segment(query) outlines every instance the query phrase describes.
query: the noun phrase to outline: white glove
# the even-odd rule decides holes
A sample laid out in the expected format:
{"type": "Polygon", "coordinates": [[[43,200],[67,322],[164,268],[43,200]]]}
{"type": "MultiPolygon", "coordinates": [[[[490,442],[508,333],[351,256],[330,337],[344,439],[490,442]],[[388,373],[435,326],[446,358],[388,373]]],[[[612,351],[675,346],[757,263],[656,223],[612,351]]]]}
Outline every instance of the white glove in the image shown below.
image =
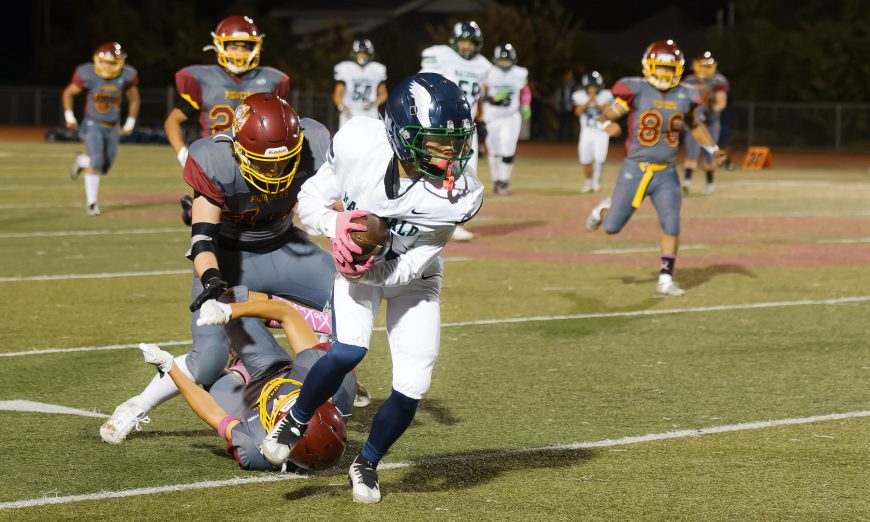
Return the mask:
{"type": "Polygon", "coordinates": [[[177,155],[177,159],[182,167],[184,167],[186,163],[188,156],[188,151],[187,147],[182,147],[179,151],[177,155]]]}
{"type": "Polygon", "coordinates": [[[77,125],[77,121],[72,110],[65,110],[64,113],[64,119],[66,124],[69,125],[77,125]]]}
{"type": "Polygon", "coordinates": [[[132,132],[135,126],[136,120],[136,118],[130,117],[128,116],[122,128],[122,132],[128,133],[132,132]]]}
{"type": "Polygon", "coordinates": [[[144,361],[155,366],[163,373],[168,373],[173,364],[174,356],[168,352],[161,349],[158,345],[147,343],[140,343],[139,347],[143,354],[144,361]]]}
{"type": "Polygon", "coordinates": [[[718,145],[714,145],[710,146],[702,145],[701,147],[708,153],[712,156],[713,154],[719,150],[719,149],[718,145]]]}
{"type": "Polygon", "coordinates": [[[596,123],[596,127],[601,130],[606,130],[606,129],[612,122],[608,120],[609,121],[603,121],[598,120],[596,123]]]}
{"type": "Polygon", "coordinates": [[[219,302],[213,299],[205,302],[200,309],[200,315],[197,321],[197,326],[216,325],[225,325],[232,319],[232,307],[228,304],[219,302]]]}

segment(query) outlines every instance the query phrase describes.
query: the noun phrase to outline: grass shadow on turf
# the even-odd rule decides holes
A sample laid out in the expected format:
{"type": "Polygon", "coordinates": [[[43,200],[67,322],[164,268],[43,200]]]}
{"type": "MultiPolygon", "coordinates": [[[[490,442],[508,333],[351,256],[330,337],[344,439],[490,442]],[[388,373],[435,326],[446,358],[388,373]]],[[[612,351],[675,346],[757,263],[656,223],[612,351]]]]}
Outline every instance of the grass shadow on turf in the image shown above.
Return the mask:
{"type": "MultiPolygon", "coordinates": [[[[472,488],[492,481],[507,473],[542,468],[552,469],[570,466],[592,459],[596,454],[590,449],[568,449],[562,450],[545,449],[541,450],[507,452],[498,450],[487,450],[422,458],[413,462],[408,471],[399,480],[381,483],[382,489],[386,494],[399,493],[427,493],[451,491],[472,488]]],[[[308,486],[286,493],[285,499],[291,501],[317,495],[347,495],[347,487],[337,488],[333,486],[308,486]]]]}
{"type": "MultiPolygon", "coordinates": [[[[689,289],[698,287],[710,281],[715,277],[725,275],[742,275],[751,278],[756,278],[755,274],[742,265],[730,264],[721,264],[702,267],[694,267],[682,268],[677,271],[675,278],[683,289],[689,289]]],[[[632,276],[619,277],[618,279],[625,285],[638,285],[655,284],[658,280],[658,273],[648,278],[639,278],[632,276]]]]}
{"type": "MultiPolygon", "coordinates": [[[[414,425],[425,424],[427,419],[432,419],[435,423],[443,425],[452,426],[460,422],[460,419],[453,415],[451,411],[444,405],[441,400],[425,398],[419,403],[417,415],[414,420],[414,425]]],[[[367,433],[375,414],[383,403],[385,399],[373,399],[367,407],[361,408],[354,408],[350,423],[349,422],[350,429],[363,431],[367,433]]]]}
{"type": "Polygon", "coordinates": [[[547,225],[547,221],[524,221],[526,222],[494,224],[488,225],[483,224],[479,225],[472,225],[471,228],[475,234],[479,234],[483,236],[501,236],[514,234],[522,232],[527,229],[547,225]]]}

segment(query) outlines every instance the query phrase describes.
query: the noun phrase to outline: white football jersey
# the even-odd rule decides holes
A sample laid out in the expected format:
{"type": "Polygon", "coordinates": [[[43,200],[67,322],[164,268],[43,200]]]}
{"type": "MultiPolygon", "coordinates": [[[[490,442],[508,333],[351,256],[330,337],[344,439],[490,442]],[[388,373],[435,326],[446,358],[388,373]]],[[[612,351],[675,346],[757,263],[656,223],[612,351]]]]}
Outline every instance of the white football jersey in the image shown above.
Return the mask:
{"type": "Polygon", "coordinates": [[[378,62],[370,62],[362,66],[354,61],[342,61],[334,66],[334,78],[336,82],[343,82],[345,86],[343,104],[353,115],[364,115],[377,118],[377,107],[375,103],[377,99],[377,90],[379,85],[386,81],[386,67],[378,62]]]}
{"type": "Polygon", "coordinates": [[[528,72],[526,68],[514,65],[506,70],[493,66],[484,84],[487,91],[487,97],[491,99],[499,95],[507,95],[502,101],[496,104],[488,100],[484,100],[483,112],[485,121],[515,113],[519,110],[520,102],[520,92],[528,84],[528,72]]]}
{"type": "Polygon", "coordinates": [[[448,45],[437,45],[425,49],[422,53],[421,72],[433,72],[443,75],[458,85],[465,95],[471,106],[473,119],[477,114],[477,108],[483,91],[482,87],[493,66],[488,60],[479,54],[470,60],[464,59],[448,45]]]}
{"type": "MultiPolygon", "coordinates": [[[[598,92],[595,97],[595,101],[580,115],[581,130],[588,127],[597,129],[597,122],[602,113],[596,105],[601,106],[608,107],[614,102],[614,98],[610,90],[605,89],[598,92]]],[[[572,99],[575,106],[584,104],[589,98],[588,94],[585,89],[581,89],[572,94],[572,99]]]]}
{"type": "Polygon", "coordinates": [[[298,213],[302,223],[310,233],[334,237],[337,217],[334,204],[340,200],[345,210],[363,209],[386,219],[390,229],[390,243],[382,250],[371,269],[358,282],[380,286],[398,286],[420,277],[426,268],[439,256],[451,237],[456,226],[473,218],[482,205],[483,187],[475,172],[467,167],[450,191],[442,187],[442,182],[425,177],[414,180],[398,177],[398,169],[383,120],[353,118],[335,134],[325,163],[314,176],[304,183],[299,194],[298,213]]]}

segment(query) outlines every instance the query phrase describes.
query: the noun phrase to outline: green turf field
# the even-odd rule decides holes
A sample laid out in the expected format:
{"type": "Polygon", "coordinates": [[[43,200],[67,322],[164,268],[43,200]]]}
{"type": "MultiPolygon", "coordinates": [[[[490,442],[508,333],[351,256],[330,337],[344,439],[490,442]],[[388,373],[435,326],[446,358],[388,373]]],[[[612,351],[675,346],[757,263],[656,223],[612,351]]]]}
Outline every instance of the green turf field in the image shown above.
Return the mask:
{"type": "MultiPolygon", "coordinates": [[[[411,428],[386,457],[381,474],[383,503],[365,506],[352,504],[345,469],[363,441],[375,409],[390,391],[390,361],[384,332],[377,332],[360,374],[375,396],[373,406],[353,412],[348,453],[338,468],[307,477],[242,472],[223,450],[223,443],[177,399],[150,413],[153,421],[118,447],[103,444],[98,435],[101,418],[1,410],[0,519],[395,520],[865,520],[870,518],[870,356],[867,320],[870,308],[870,184],[867,171],[796,169],[721,173],[713,196],[692,195],[683,202],[683,245],[675,278],[688,292],[681,298],[656,298],[658,223],[648,201],[618,237],[584,231],[585,215],[605,194],[579,196],[580,168],[569,159],[518,157],[512,197],[489,197],[471,228],[478,236],[472,243],[448,246],[444,293],[442,349],[432,388],[411,428]]],[[[0,142],[0,294],[0,401],[26,400],[110,414],[118,403],[139,392],[153,374],[134,345],[143,341],[162,343],[175,354],[188,350],[190,277],[185,253],[190,235],[180,222],[177,198],[186,191],[172,153],[164,146],[122,146],[116,167],[101,187],[102,217],[86,217],[81,183],[68,180],[74,145],[0,142]]],[[[611,189],[618,164],[605,167],[605,193],[611,189]]]]}

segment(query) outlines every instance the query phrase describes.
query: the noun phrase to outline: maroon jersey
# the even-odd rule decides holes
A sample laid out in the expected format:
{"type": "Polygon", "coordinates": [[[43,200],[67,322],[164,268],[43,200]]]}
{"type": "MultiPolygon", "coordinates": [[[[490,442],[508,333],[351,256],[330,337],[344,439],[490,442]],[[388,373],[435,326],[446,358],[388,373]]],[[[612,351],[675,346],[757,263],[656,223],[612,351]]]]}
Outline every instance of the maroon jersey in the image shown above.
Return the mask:
{"type": "Polygon", "coordinates": [[[202,137],[229,129],[233,121],[234,112],[242,100],[255,93],[271,93],[286,99],[289,92],[289,77],[279,70],[269,67],[256,67],[242,76],[235,76],[218,65],[197,65],[186,67],[178,71],[175,78],[178,93],[199,115],[202,137]]]}
{"type": "MultiPolygon", "coordinates": [[[[687,114],[696,110],[701,101],[695,89],[682,83],[666,91],[662,91],[650,85],[646,79],[641,77],[633,77],[620,79],[613,87],[611,91],[618,103],[628,110],[628,135],[626,140],[627,158],[635,161],[662,164],[674,163],[680,142],[680,134],[686,126],[685,122],[687,114]]],[[[701,121],[700,114],[695,113],[696,121],[701,121]]]]}

